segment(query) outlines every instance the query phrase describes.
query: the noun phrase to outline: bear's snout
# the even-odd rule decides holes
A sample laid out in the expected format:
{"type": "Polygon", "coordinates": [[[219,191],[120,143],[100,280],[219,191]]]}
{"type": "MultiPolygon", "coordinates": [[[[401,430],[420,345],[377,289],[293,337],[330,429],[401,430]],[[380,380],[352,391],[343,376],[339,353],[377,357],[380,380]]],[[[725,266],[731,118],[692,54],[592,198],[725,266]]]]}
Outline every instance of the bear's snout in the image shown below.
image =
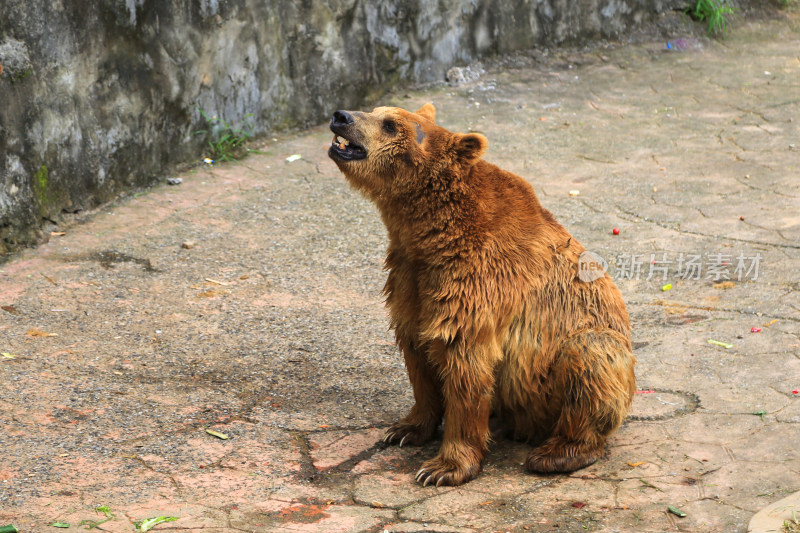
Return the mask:
{"type": "Polygon", "coordinates": [[[347,111],[339,110],[334,112],[331,120],[330,129],[335,133],[328,153],[331,158],[338,162],[351,161],[365,159],[367,154],[365,148],[359,144],[363,136],[356,126],[354,117],[347,111]]]}
{"type": "Polygon", "coordinates": [[[354,123],[354,120],[351,114],[346,111],[342,110],[338,110],[333,113],[331,121],[331,127],[340,127],[350,125],[354,123]]]}

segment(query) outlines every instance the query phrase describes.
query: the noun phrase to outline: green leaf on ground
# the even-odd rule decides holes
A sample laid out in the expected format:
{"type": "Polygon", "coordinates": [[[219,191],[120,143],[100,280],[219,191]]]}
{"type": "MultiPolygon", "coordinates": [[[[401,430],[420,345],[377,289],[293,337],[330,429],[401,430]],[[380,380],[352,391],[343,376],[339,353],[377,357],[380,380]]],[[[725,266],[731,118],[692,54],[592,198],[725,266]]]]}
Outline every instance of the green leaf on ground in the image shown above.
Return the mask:
{"type": "Polygon", "coordinates": [[[88,520],[83,520],[79,522],[78,527],[86,525],[86,529],[90,530],[96,528],[102,524],[112,520],[114,516],[109,506],[105,506],[100,506],[95,509],[96,511],[104,513],[106,517],[105,519],[98,521],[88,520]]]}
{"type": "Polygon", "coordinates": [[[179,517],[158,516],[160,517],[149,518],[141,521],[134,522],[137,532],[144,533],[151,530],[152,528],[161,523],[168,522],[176,521],[179,517]]]}
{"type": "Polygon", "coordinates": [[[733,347],[734,345],[732,344],[712,339],[708,339],[707,343],[714,345],[722,347],[728,349],[733,347]]]}
{"type": "Polygon", "coordinates": [[[677,508],[673,506],[668,506],[668,511],[673,514],[679,517],[686,517],[687,515],[686,513],[677,508]]]}

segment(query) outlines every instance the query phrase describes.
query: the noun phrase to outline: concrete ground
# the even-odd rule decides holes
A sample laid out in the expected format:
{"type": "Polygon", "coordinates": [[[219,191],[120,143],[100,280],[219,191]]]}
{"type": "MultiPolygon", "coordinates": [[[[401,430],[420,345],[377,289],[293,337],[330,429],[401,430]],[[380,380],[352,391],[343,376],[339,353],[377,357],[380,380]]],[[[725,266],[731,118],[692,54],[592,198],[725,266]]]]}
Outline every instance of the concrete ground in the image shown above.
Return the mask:
{"type": "Polygon", "coordinates": [[[630,418],[611,440],[603,460],[571,475],[529,475],[521,465],[529,448],[521,442],[495,442],[478,479],[458,488],[421,487],[412,478],[422,461],[434,454],[438,446],[387,448],[377,444],[384,429],[412,405],[411,391],[381,303],[385,233],[374,207],[349,189],[325,152],[332,136],[324,126],[265,143],[264,152],[237,163],[203,167],[181,174],[183,185],[158,187],[104,209],[0,266],[0,526],[13,522],[22,532],[58,531],[54,525],[132,533],[137,521],[162,516],[178,518],[154,526],[154,531],[613,532],[745,532],[754,512],[800,490],[800,131],[800,16],[796,13],[774,20],[739,25],[722,41],[693,38],[631,46],[506,60],[468,84],[398,94],[382,102],[414,109],[429,100],[437,104],[440,123],[456,131],[483,131],[491,141],[488,159],[531,180],[545,206],[588,248],[605,258],[626,299],[633,324],[639,389],[630,418]]]}

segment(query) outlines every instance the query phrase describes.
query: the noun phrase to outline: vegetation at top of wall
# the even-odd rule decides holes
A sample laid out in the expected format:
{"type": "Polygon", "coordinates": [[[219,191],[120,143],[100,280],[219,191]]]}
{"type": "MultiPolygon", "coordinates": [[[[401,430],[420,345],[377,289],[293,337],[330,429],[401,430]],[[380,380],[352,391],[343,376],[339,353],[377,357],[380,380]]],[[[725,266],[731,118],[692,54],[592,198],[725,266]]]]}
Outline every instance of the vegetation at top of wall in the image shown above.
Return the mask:
{"type": "Polygon", "coordinates": [[[707,23],[707,31],[709,35],[716,34],[714,35],[723,34],[727,31],[727,17],[735,13],[735,9],[730,5],[729,0],[695,0],[682,11],[694,20],[707,23]]]}
{"type": "Polygon", "coordinates": [[[204,110],[197,108],[207,123],[207,129],[195,131],[194,135],[205,135],[209,152],[206,156],[218,162],[229,161],[235,161],[247,155],[246,142],[252,138],[255,125],[252,120],[253,114],[246,114],[243,122],[239,127],[234,127],[226,121],[215,116],[209,116],[204,110]]]}

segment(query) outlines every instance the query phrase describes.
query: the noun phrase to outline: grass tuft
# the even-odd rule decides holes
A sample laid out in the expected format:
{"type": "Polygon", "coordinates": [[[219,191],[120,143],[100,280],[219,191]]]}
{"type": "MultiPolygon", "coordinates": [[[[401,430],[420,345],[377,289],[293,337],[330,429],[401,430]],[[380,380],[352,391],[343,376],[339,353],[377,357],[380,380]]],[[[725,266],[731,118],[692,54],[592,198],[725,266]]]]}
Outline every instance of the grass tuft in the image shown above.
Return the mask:
{"type": "Polygon", "coordinates": [[[684,13],[694,20],[707,23],[707,32],[709,35],[716,34],[714,35],[724,34],[727,30],[727,16],[734,14],[735,10],[729,3],[729,0],[696,0],[684,9],[684,13]]]}
{"type": "Polygon", "coordinates": [[[194,135],[205,135],[210,152],[207,156],[218,162],[229,161],[235,161],[247,155],[248,151],[246,147],[247,141],[252,138],[255,125],[252,121],[253,114],[246,114],[243,122],[239,127],[234,127],[226,121],[215,116],[210,117],[204,110],[197,108],[207,123],[207,129],[195,131],[194,135]]]}

